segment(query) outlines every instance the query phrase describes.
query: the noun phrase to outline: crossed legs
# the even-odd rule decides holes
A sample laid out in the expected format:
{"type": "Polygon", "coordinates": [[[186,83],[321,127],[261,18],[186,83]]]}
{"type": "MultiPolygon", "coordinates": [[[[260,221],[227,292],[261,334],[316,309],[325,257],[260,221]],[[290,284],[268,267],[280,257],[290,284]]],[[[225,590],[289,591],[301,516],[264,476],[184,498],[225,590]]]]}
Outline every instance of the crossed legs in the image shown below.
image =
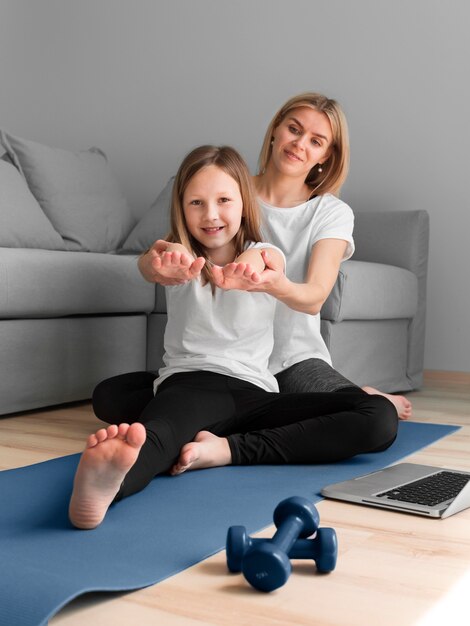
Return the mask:
{"type": "Polygon", "coordinates": [[[360,453],[383,450],[393,442],[397,429],[397,414],[392,404],[381,396],[372,396],[362,393],[279,394],[266,392],[237,379],[207,372],[174,375],[166,381],[142,414],[141,423],[113,425],[90,436],[77,471],[70,506],[70,519],[77,528],[93,528],[101,523],[111,503],[143,489],[156,475],[167,472],[180,473],[186,469],[228,464],[269,464],[334,462],[360,453]]]}

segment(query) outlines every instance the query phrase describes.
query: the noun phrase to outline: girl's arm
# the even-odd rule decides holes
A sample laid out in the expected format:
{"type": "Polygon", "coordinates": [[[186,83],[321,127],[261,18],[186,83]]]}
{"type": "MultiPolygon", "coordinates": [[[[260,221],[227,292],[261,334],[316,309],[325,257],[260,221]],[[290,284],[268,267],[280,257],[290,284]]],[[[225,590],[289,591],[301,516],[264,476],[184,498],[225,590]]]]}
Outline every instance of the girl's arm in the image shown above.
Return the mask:
{"type": "Polygon", "coordinates": [[[258,282],[245,280],[247,290],[266,292],[278,299],[294,310],[310,314],[317,314],[334,286],[344,254],[348,244],[346,240],[334,239],[322,239],[313,246],[306,277],[305,282],[301,283],[296,283],[288,279],[283,272],[279,272],[269,258],[271,251],[267,250],[264,255],[266,268],[258,277],[258,282]]]}
{"type": "Polygon", "coordinates": [[[206,260],[202,257],[195,258],[182,244],[176,243],[172,243],[162,240],[157,240],[152,247],[139,258],[138,262],[138,266],[143,276],[148,282],[157,283],[166,286],[182,284],[199,276],[206,260]]]}
{"type": "Polygon", "coordinates": [[[253,286],[258,285],[261,280],[261,274],[267,271],[267,260],[271,264],[277,274],[283,274],[285,269],[284,257],[278,250],[271,248],[251,248],[238,256],[233,263],[229,263],[223,267],[217,266],[211,267],[215,285],[223,289],[236,289],[248,291],[254,291],[253,286]]]}

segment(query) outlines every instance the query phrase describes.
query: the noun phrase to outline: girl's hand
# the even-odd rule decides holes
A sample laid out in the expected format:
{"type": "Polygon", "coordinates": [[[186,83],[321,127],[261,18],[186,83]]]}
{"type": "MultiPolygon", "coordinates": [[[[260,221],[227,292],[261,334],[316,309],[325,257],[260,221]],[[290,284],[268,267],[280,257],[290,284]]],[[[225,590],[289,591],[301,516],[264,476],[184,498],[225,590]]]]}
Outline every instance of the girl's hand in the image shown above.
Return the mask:
{"type": "Polygon", "coordinates": [[[285,283],[287,279],[284,272],[284,264],[282,259],[278,255],[270,254],[269,249],[262,249],[261,254],[265,267],[263,271],[254,271],[249,264],[239,263],[232,263],[222,268],[216,266],[212,268],[215,284],[224,289],[236,289],[248,291],[268,293],[276,297],[285,287],[285,283]]]}
{"type": "Polygon", "coordinates": [[[205,259],[202,257],[194,258],[184,247],[179,244],[173,244],[162,240],[158,240],[147,253],[140,258],[138,264],[141,272],[147,281],[160,284],[164,286],[169,286],[183,284],[198,277],[205,263],[205,259]]]}
{"type": "Polygon", "coordinates": [[[253,285],[257,285],[260,280],[260,274],[253,270],[252,266],[248,263],[232,262],[222,267],[216,265],[212,266],[212,273],[215,285],[220,288],[226,290],[234,289],[248,291],[252,290],[253,285]]]}

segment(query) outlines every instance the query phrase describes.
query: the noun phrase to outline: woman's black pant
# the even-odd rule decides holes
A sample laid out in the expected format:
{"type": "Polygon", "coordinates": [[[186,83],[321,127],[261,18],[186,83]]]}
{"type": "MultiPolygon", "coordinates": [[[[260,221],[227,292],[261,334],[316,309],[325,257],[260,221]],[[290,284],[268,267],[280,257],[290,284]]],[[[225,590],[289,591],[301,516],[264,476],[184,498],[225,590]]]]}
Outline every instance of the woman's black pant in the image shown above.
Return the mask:
{"type": "Polygon", "coordinates": [[[200,430],[207,430],[228,440],[234,465],[265,464],[304,464],[329,463],[349,458],[357,454],[383,450],[390,446],[396,437],[398,418],[394,405],[382,396],[355,392],[333,393],[329,392],[288,394],[267,392],[250,383],[231,377],[203,371],[174,374],[161,384],[155,396],[138,398],[142,403],[143,409],[138,421],[144,424],[148,436],[135,464],[126,476],[116,499],[120,499],[144,488],[156,475],[167,472],[177,460],[182,446],[193,439],[200,430]]]}

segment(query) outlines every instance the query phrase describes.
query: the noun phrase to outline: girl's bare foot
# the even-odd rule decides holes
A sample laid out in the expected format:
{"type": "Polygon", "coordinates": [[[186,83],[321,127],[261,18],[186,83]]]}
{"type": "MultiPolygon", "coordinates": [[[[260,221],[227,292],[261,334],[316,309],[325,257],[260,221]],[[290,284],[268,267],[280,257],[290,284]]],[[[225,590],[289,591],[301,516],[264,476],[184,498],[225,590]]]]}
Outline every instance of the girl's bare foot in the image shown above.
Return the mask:
{"type": "Polygon", "coordinates": [[[410,401],[404,396],[384,393],[372,387],[365,386],[361,388],[367,393],[371,395],[381,395],[385,397],[393,403],[397,411],[399,419],[406,420],[410,418],[412,414],[412,405],[410,401]]]}
{"type": "Polygon", "coordinates": [[[105,429],[101,429],[88,437],[86,448],[82,455],[75,477],[73,491],[69,507],[69,516],[73,525],[81,529],[93,529],[101,523],[125,476],[136,460],[146,437],[145,427],[139,423],[129,424],[112,425],[105,429]]]}
{"type": "Polygon", "coordinates": [[[230,447],[226,438],[216,436],[208,431],[200,431],[196,436],[194,441],[184,445],[181,450],[178,461],[173,467],[170,473],[174,475],[180,474],[188,470],[192,470],[226,465],[230,464],[232,460],[230,447]]]}

